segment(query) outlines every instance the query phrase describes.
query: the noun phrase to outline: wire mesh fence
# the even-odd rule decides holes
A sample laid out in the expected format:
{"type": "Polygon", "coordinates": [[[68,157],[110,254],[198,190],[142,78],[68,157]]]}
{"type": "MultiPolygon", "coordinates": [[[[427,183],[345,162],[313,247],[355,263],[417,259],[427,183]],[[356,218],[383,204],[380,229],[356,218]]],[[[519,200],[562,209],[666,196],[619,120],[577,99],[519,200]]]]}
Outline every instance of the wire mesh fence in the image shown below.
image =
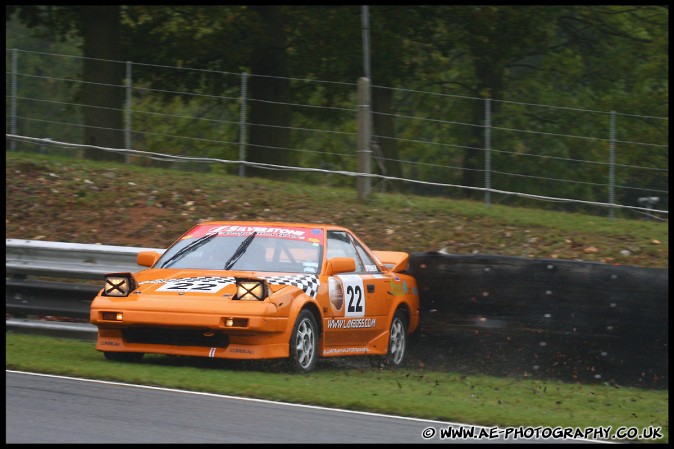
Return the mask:
{"type": "Polygon", "coordinates": [[[370,176],[377,191],[399,191],[417,194],[463,198],[469,193],[487,204],[520,205],[630,217],[668,219],[668,118],[454,95],[444,93],[373,85],[370,89],[388,98],[389,106],[372,108],[371,151],[373,173],[363,173],[358,162],[358,83],[285,78],[118,61],[101,61],[124,67],[125,79],[119,84],[100,86],[122,94],[118,107],[105,106],[85,95],[85,87],[94,82],[83,79],[83,57],[11,49],[6,50],[6,130],[8,150],[86,157],[90,148],[124,153],[126,163],[247,176],[247,167],[290,172],[294,181],[353,187],[355,177],[370,176]],[[288,86],[289,97],[283,102],[250,89],[251,82],[282,81],[288,86]],[[104,128],[123,142],[117,147],[93,144],[84,137],[92,127],[104,128]],[[106,112],[122,118],[110,125],[93,125],[85,117],[106,112]],[[282,131],[288,136],[277,143],[251,142],[251,136],[282,131]],[[280,107],[284,121],[261,119],[250,111],[280,107]],[[250,157],[255,151],[271,158],[266,164],[250,157]]]}

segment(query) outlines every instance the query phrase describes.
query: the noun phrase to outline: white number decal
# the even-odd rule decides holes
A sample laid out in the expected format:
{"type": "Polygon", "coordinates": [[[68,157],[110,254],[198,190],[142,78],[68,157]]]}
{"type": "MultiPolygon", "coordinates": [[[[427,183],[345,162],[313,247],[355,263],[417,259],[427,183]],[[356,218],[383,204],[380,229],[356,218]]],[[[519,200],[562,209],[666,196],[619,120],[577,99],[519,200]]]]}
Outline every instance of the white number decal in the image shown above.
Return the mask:
{"type": "Polygon", "coordinates": [[[223,283],[207,282],[179,281],[173,281],[175,282],[170,282],[157,289],[157,291],[191,292],[195,292],[214,293],[226,286],[223,283]]]}
{"type": "Polygon", "coordinates": [[[346,307],[345,308],[345,316],[354,317],[361,317],[365,315],[365,297],[362,279],[359,275],[343,275],[339,277],[342,282],[344,291],[346,307]]]}

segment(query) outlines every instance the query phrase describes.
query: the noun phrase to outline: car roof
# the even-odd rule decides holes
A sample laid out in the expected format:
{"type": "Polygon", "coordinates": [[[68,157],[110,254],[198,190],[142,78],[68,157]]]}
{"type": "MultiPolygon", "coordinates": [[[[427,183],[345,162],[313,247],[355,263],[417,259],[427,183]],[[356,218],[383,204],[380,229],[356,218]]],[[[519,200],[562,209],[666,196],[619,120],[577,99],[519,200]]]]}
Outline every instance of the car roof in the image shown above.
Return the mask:
{"type": "Polygon", "coordinates": [[[350,230],[342,226],[322,223],[304,222],[293,222],[271,221],[252,221],[230,220],[211,220],[207,221],[202,221],[197,223],[197,225],[229,225],[248,226],[287,227],[299,227],[316,228],[324,230],[339,230],[351,232],[350,230]]]}

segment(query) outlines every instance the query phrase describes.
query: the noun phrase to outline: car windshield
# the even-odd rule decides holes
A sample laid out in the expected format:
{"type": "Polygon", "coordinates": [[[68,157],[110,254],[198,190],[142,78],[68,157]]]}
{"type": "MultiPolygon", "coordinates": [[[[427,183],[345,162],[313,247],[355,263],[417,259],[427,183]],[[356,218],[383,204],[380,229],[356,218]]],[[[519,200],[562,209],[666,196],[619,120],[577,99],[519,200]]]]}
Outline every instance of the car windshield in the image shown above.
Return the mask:
{"type": "Polygon", "coordinates": [[[231,270],[317,274],[320,270],[323,247],[322,231],[308,228],[279,228],[228,226],[215,226],[201,225],[194,228],[168,249],[154,266],[169,268],[223,270],[228,266],[231,270]],[[215,234],[213,238],[203,238],[215,234]]]}

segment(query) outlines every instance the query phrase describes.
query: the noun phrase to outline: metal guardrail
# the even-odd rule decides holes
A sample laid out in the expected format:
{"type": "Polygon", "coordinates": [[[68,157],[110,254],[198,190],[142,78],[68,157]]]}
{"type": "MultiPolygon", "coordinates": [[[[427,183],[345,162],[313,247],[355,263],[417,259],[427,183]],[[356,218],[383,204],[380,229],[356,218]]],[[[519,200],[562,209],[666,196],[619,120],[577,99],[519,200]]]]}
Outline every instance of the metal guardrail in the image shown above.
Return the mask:
{"type": "Polygon", "coordinates": [[[8,278],[6,282],[6,312],[19,316],[37,315],[42,316],[58,316],[80,318],[88,318],[89,314],[90,303],[103,286],[103,281],[98,285],[45,281],[29,279],[14,279],[8,278]]]}
{"type": "Polygon", "coordinates": [[[90,303],[102,287],[103,278],[106,273],[119,272],[136,272],[145,268],[135,263],[138,252],[148,250],[163,252],[161,248],[129,247],[13,239],[6,239],[6,308],[6,312],[18,316],[36,315],[41,316],[48,315],[79,318],[88,318],[90,303]],[[25,279],[29,276],[66,279],[101,280],[100,285],[66,282],[25,279]]]}
{"type": "Polygon", "coordinates": [[[6,239],[6,274],[15,277],[24,277],[28,275],[84,279],[102,279],[106,273],[117,272],[138,271],[144,268],[136,264],[136,257],[139,251],[152,250],[162,253],[165,249],[134,247],[125,247],[105,245],[71,243],[31,240],[6,239]]]}
{"type": "Polygon", "coordinates": [[[35,320],[15,318],[8,318],[6,321],[6,328],[10,329],[15,332],[64,338],[72,338],[80,340],[96,341],[97,337],[98,328],[94,325],[86,323],[78,323],[58,321],[51,321],[35,320]]]}

